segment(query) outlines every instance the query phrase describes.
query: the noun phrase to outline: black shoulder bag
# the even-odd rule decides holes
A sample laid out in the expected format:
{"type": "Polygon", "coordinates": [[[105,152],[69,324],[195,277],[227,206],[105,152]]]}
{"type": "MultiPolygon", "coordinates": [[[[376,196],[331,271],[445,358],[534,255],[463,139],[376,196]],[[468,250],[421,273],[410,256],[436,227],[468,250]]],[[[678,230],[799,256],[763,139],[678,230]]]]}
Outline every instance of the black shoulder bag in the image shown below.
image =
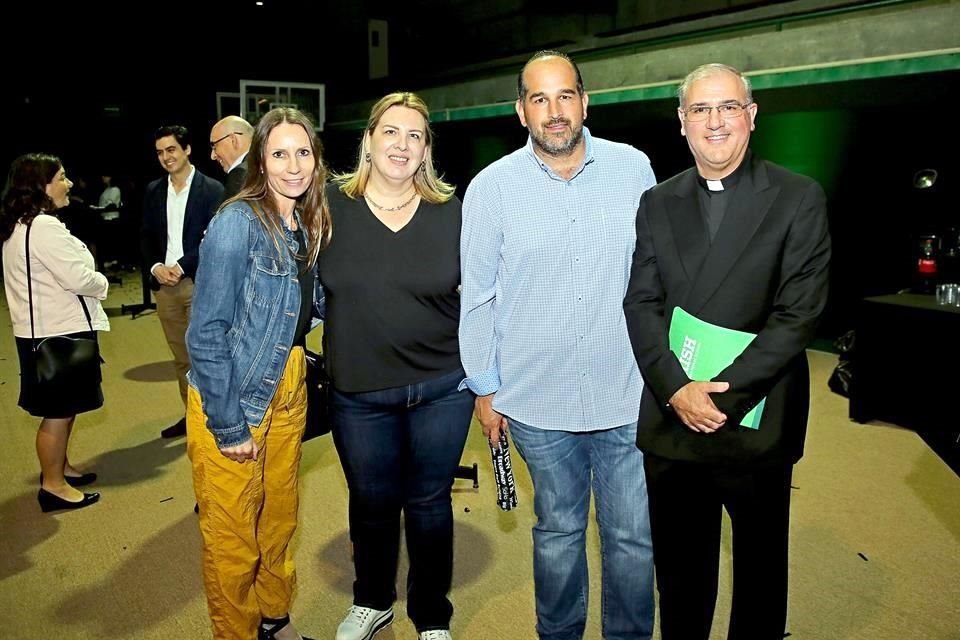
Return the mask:
{"type": "MultiPolygon", "coordinates": [[[[26,238],[26,259],[28,282],[28,299],[31,327],[31,342],[36,380],[42,388],[47,389],[51,392],[78,384],[88,384],[92,381],[100,382],[102,379],[100,367],[102,361],[96,339],[61,336],[42,337],[39,341],[35,338],[29,242],[32,223],[27,227],[26,238]]],[[[82,296],[77,296],[82,307],[91,332],[93,332],[91,317],[82,296]]]]}
{"type": "Polygon", "coordinates": [[[324,356],[305,349],[306,368],[307,404],[306,426],[302,440],[306,441],[330,433],[332,426],[330,391],[330,381],[325,370],[325,361],[324,356]]]}

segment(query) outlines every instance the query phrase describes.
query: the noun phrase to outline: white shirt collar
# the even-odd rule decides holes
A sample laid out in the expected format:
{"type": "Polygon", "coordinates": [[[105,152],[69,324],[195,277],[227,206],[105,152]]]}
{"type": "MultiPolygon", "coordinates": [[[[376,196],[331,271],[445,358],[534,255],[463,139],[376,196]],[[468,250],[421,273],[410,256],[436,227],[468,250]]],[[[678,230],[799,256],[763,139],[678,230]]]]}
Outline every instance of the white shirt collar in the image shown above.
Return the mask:
{"type": "MultiPolygon", "coordinates": [[[[191,164],[191,169],[189,173],[185,182],[184,189],[185,192],[189,192],[196,170],[195,166],[191,164]]],[[[172,175],[168,175],[168,191],[175,191],[172,181],[172,175]]]]}
{"type": "Polygon", "coordinates": [[[242,163],[244,162],[248,152],[245,152],[228,168],[226,173],[230,173],[234,169],[242,163]]]}

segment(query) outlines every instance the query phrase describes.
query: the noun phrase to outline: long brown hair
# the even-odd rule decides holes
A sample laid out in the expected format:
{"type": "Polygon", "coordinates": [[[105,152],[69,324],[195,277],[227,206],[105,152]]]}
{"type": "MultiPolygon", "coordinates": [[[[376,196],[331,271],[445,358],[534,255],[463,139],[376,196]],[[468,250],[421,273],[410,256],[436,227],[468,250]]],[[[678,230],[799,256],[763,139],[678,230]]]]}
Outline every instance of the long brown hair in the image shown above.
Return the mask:
{"type": "Polygon", "coordinates": [[[368,159],[369,141],[385,112],[393,106],[407,107],[417,112],[424,118],[425,126],[424,136],[425,144],[425,153],[422,170],[418,169],[414,175],[414,186],[417,193],[423,200],[433,204],[440,204],[448,201],[455,194],[455,188],[443,180],[434,167],[432,156],[434,135],[430,126],[429,110],[425,102],[416,94],[409,92],[395,92],[382,97],[372,108],[359,148],[356,168],[351,172],[334,176],[335,182],[340,185],[340,190],[350,198],[357,199],[363,195],[371,172],[370,163],[368,159]]]}
{"type": "Polygon", "coordinates": [[[285,245],[283,228],[274,200],[269,191],[266,170],[266,143],[273,129],[283,123],[299,125],[306,131],[313,155],[316,161],[310,186],[297,200],[295,208],[305,229],[307,242],[307,263],[313,265],[321,248],[329,241],[332,229],[325,188],[328,172],[322,156],[322,145],[309,118],[297,109],[286,107],[279,107],[271,110],[260,119],[253,133],[249,152],[246,159],[247,171],[243,187],[235,196],[223,204],[221,208],[232,202],[245,201],[252,209],[267,232],[271,235],[278,250],[285,245]]]}
{"type": "Polygon", "coordinates": [[[62,167],[60,159],[53,155],[41,153],[28,153],[18,157],[11,164],[2,196],[2,212],[0,212],[0,242],[5,242],[12,234],[18,221],[28,225],[39,213],[51,213],[57,208],[54,202],[46,193],[46,187],[54,178],[62,167]]]}

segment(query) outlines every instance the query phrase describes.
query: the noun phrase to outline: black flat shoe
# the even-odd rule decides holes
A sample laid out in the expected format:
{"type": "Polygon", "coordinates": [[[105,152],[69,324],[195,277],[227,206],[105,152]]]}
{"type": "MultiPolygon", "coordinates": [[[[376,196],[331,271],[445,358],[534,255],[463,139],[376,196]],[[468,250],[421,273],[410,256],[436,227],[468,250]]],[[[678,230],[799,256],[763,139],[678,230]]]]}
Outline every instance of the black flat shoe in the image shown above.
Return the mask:
{"type": "MultiPolygon", "coordinates": [[[[261,618],[261,624],[258,630],[258,640],[274,640],[276,633],[282,629],[290,623],[290,618],[289,615],[279,619],[261,618]],[[266,629],[263,625],[266,624],[271,625],[271,629],[266,629]]],[[[311,638],[301,635],[302,640],[312,640],[311,638]]]]}
{"type": "Polygon", "coordinates": [[[90,472],[88,473],[84,473],[79,476],[64,476],[66,483],[73,487],[80,487],[95,483],[98,477],[95,472],[90,472]]]}
{"type": "Polygon", "coordinates": [[[167,439],[181,437],[186,435],[186,419],[182,418],[176,423],[166,428],[161,431],[161,438],[167,439]]]}
{"type": "Polygon", "coordinates": [[[73,502],[62,498],[41,488],[38,493],[37,497],[39,505],[44,513],[57,510],[78,509],[86,507],[97,502],[100,498],[100,493],[84,493],[84,497],[81,501],[73,502]]]}
{"type": "MultiPolygon", "coordinates": [[[[85,473],[80,476],[69,476],[65,475],[64,478],[67,484],[75,488],[89,485],[96,482],[98,475],[93,472],[85,473]]],[[[40,479],[40,484],[43,485],[43,475],[41,472],[40,479]]]]}

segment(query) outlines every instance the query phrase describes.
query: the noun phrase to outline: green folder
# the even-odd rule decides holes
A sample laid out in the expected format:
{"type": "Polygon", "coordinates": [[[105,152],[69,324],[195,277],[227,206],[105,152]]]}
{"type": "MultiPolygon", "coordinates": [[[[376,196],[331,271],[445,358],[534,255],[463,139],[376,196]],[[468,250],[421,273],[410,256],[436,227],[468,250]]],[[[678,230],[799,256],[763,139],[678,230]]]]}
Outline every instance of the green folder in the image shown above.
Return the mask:
{"type": "MultiPolygon", "coordinates": [[[[757,335],[723,327],[705,322],[688,313],[678,306],[674,308],[670,326],[669,337],[670,349],[677,357],[687,376],[696,381],[710,381],[738,357],[757,335]]],[[[758,429],[765,402],[765,398],[743,418],[740,424],[747,428],[758,429]]]]}

